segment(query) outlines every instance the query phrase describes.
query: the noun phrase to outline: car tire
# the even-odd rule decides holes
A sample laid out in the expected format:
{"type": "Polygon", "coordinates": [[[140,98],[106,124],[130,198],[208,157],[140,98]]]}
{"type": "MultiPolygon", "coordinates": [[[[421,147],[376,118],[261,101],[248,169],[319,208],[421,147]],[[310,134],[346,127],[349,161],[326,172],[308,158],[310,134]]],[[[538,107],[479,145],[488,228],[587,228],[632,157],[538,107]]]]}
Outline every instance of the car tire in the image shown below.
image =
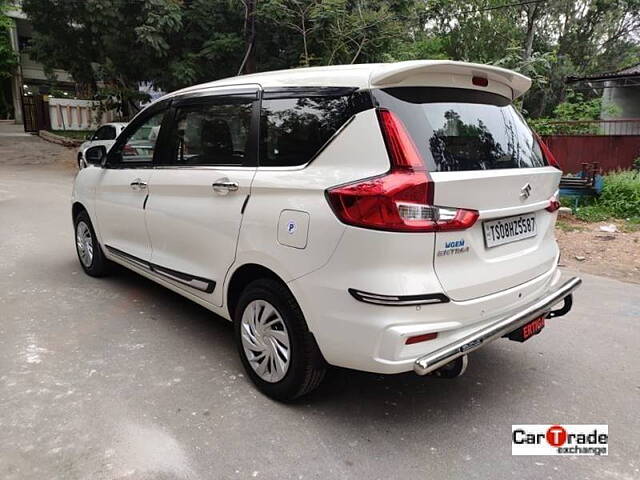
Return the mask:
{"type": "Polygon", "coordinates": [[[248,375],[260,391],[273,399],[285,402],[293,400],[310,392],[319,386],[325,376],[326,364],[312,334],[309,330],[299,305],[289,290],[282,282],[272,279],[260,279],[252,282],[244,290],[239,298],[234,317],[235,336],[241,360],[248,375]]]}
{"type": "Polygon", "coordinates": [[[110,261],[104,255],[87,212],[84,210],[77,214],[74,220],[74,235],[78,257],[80,263],[84,271],[89,275],[95,277],[102,277],[109,273],[110,261]]]}

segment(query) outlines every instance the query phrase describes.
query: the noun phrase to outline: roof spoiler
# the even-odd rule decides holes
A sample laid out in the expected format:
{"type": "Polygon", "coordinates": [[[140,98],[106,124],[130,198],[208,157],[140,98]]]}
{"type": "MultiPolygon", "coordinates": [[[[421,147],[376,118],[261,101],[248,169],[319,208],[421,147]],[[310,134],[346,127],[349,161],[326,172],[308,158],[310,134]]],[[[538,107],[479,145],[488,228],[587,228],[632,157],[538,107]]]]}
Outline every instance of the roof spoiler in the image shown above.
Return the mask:
{"type": "Polygon", "coordinates": [[[531,87],[531,79],[513,71],[494,66],[445,60],[419,60],[386,64],[382,64],[371,73],[370,84],[372,88],[379,88],[405,86],[436,86],[479,89],[491,91],[502,95],[514,100],[525,93],[531,87]],[[472,77],[479,77],[486,78],[489,82],[488,88],[480,88],[472,84],[472,77]]]}

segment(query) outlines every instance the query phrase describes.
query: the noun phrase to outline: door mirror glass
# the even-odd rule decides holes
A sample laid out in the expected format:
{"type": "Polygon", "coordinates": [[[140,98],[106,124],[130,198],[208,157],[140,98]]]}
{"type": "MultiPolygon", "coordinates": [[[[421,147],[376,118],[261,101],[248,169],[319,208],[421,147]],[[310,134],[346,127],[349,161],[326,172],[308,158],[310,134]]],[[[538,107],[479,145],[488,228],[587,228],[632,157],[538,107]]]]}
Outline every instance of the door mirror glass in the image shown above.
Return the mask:
{"type": "Polygon", "coordinates": [[[93,165],[97,166],[101,166],[106,156],[106,148],[103,146],[96,146],[90,148],[86,150],[85,155],[85,159],[87,163],[93,165]]]}

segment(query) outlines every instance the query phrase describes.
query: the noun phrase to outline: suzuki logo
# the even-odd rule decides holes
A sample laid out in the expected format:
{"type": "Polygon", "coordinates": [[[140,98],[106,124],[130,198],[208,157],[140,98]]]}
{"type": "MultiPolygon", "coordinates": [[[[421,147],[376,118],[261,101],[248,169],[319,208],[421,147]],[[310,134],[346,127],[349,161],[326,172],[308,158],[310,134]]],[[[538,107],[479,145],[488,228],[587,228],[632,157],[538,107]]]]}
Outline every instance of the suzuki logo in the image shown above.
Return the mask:
{"type": "Polygon", "coordinates": [[[530,184],[528,183],[521,188],[520,198],[521,197],[522,199],[526,199],[530,196],[532,188],[530,184]]]}

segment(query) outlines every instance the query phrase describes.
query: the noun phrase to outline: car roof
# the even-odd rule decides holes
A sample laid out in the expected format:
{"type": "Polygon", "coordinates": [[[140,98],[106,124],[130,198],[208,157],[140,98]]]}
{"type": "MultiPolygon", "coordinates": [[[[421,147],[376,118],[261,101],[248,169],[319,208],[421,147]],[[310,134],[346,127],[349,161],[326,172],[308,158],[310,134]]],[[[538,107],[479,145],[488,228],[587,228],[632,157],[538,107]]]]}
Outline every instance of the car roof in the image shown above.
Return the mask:
{"type": "Polygon", "coordinates": [[[471,84],[471,77],[482,76],[494,84],[501,94],[514,99],[526,92],[531,84],[531,80],[523,75],[503,68],[486,65],[446,60],[418,60],[403,62],[342,65],[299,68],[250,74],[227,78],[190,87],[169,94],[162,99],[219,87],[228,87],[246,85],[259,85],[263,88],[280,87],[336,87],[381,88],[393,86],[449,86],[463,88],[478,88],[471,84]],[[462,82],[463,77],[467,82],[462,82]]]}
{"type": "Polygon", "coordinates": [[[112,126],[122,128],[126,127],[129,124],[126,122],[108,122],[100,125],[100,127],[105,126],[112,126]]]}

